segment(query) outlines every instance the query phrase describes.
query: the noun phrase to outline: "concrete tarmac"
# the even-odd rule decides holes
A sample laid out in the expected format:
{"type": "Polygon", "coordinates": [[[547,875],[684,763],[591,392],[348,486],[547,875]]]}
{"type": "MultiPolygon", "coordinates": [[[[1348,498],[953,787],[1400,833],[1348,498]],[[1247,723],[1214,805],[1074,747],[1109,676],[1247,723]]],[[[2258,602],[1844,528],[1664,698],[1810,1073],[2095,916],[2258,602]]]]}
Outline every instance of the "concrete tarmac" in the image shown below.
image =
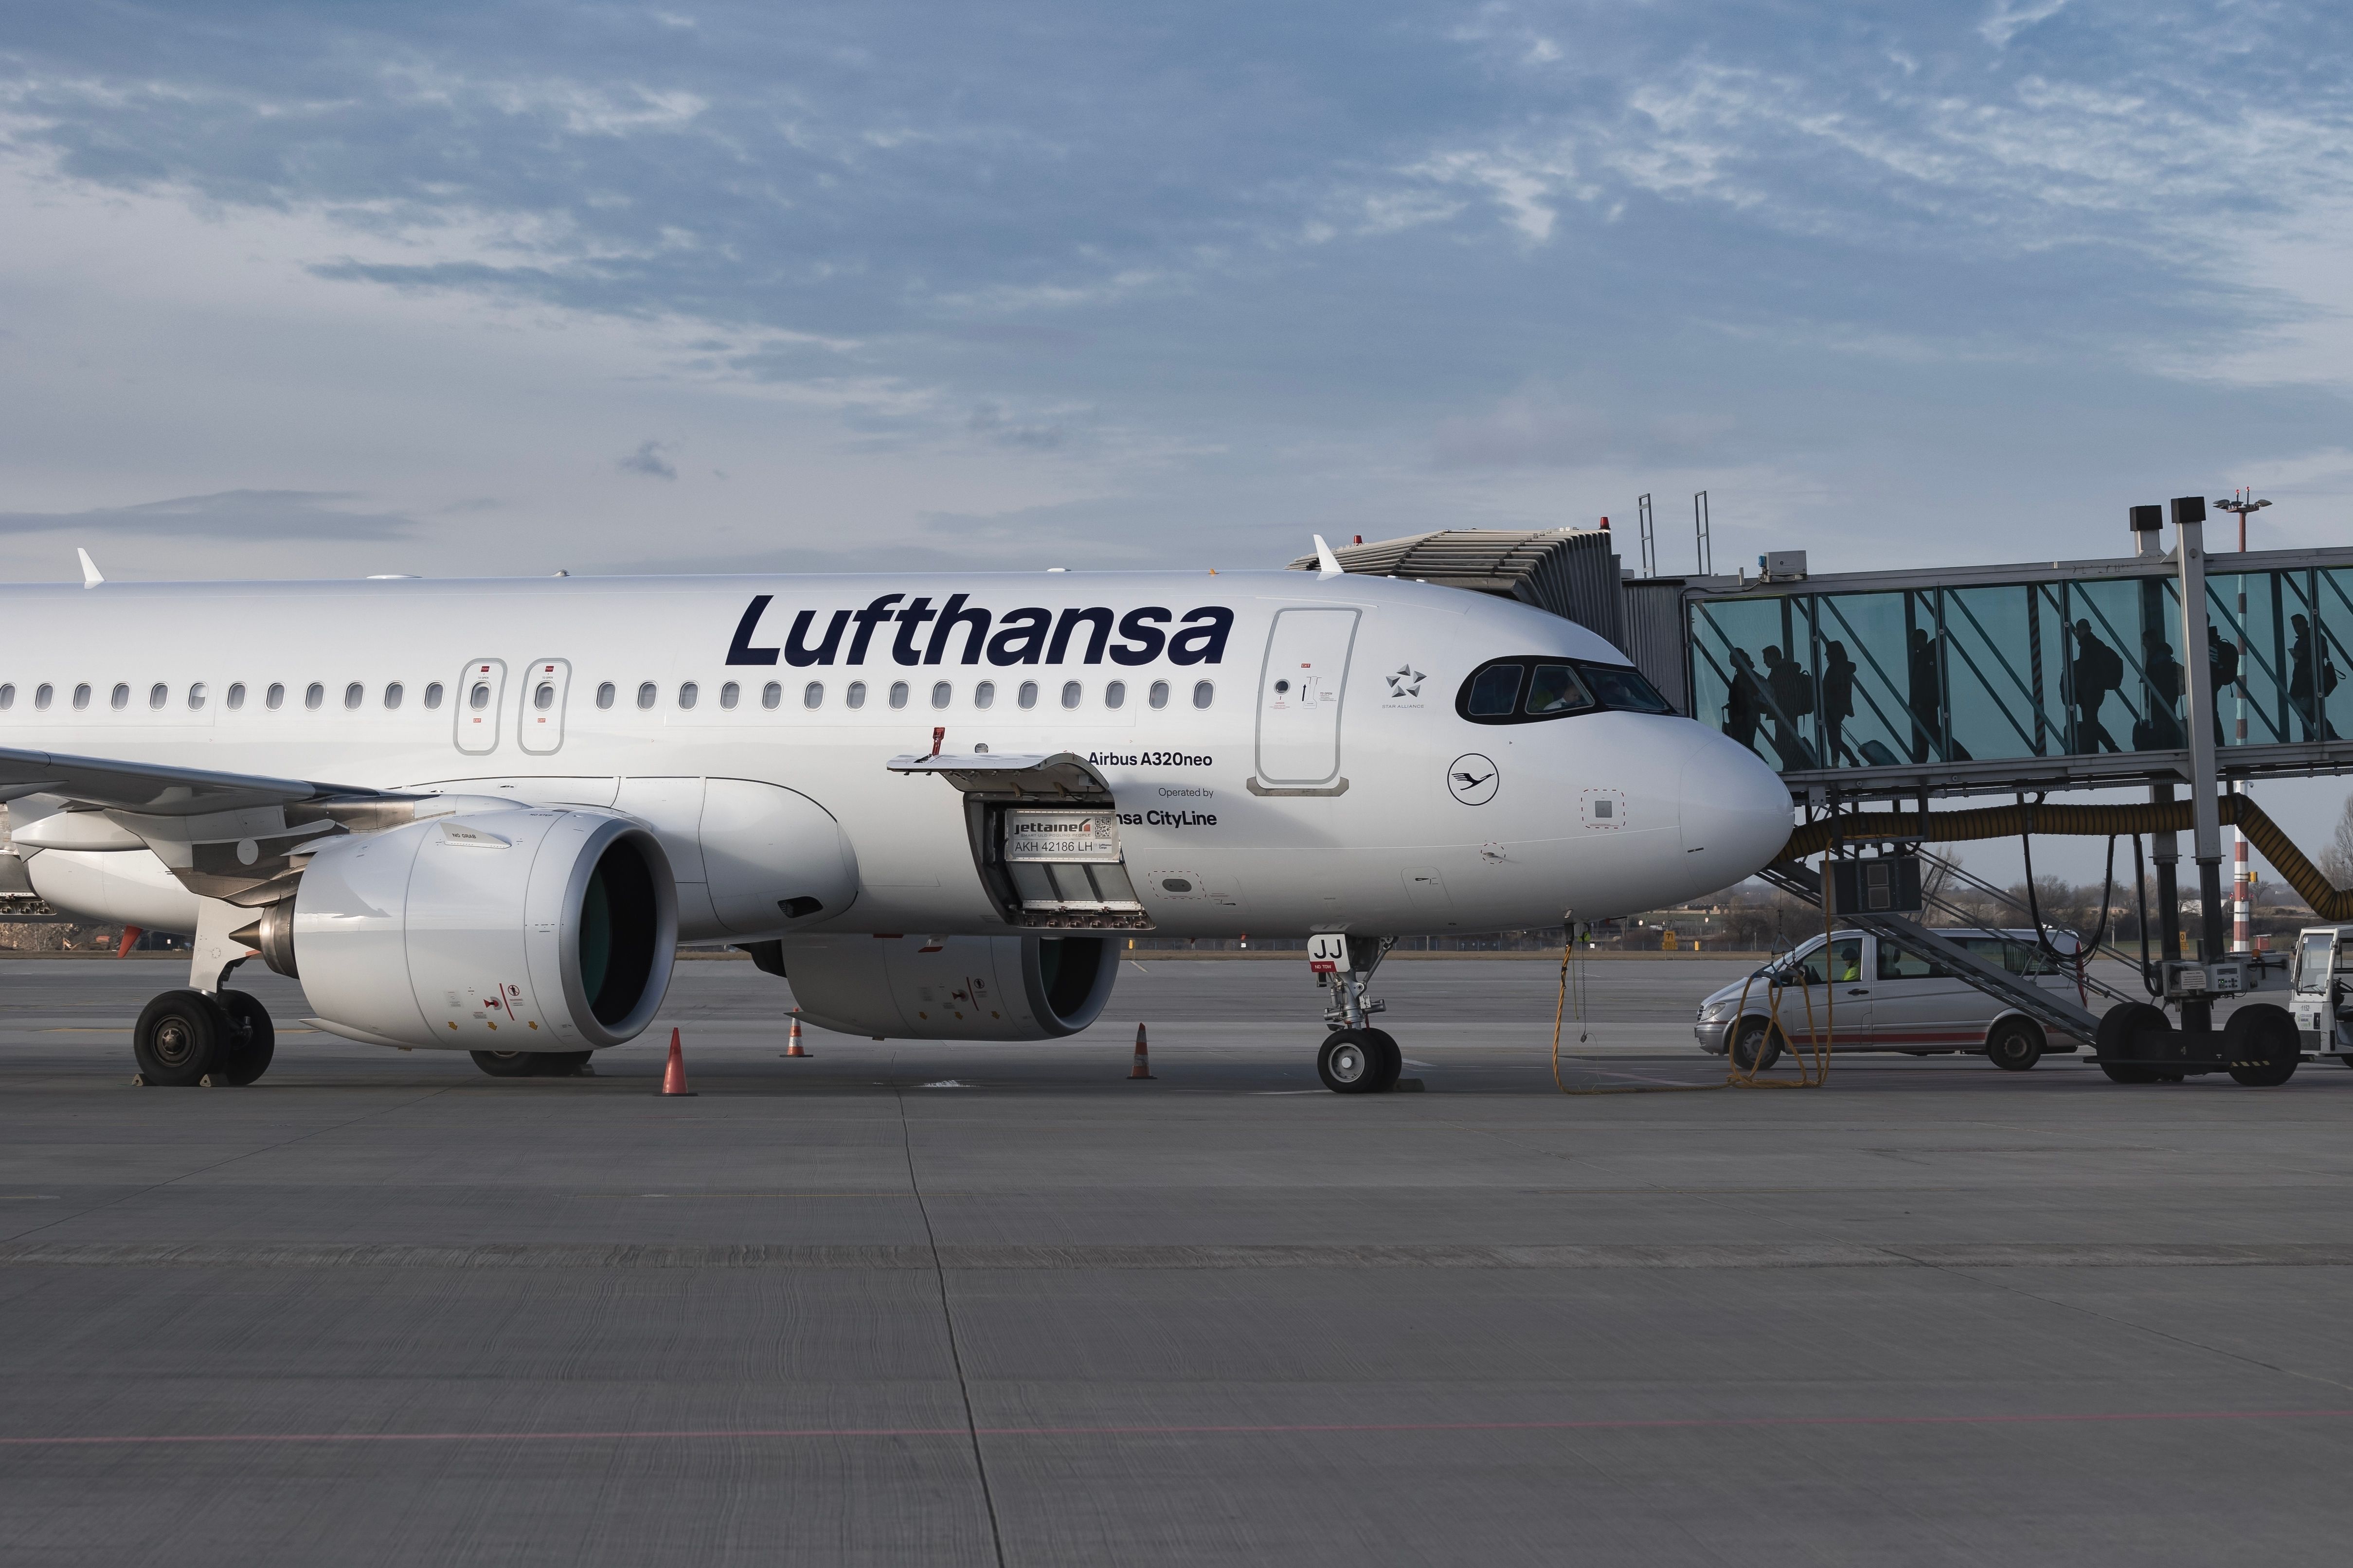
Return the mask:
{"type": "MultiPolygon", "coordinates": [[[[1378,987],[1423,1093],[1342,1099],[1316,1086],[1319,997],[1298,963],[1171,959],[1126,967],[1103,1024],[1068,1042],[977,1047],[808,1036],[813,1060],[781,1060],[787,987],[743,963],[682,962],[661,1026],[575,1079],[491,1080],[459,1055],[396,1053],[303,1032],[291,984],[240,975],[285,1027],[272,1073],[249,1090],[132,1089],[127,1026],[174,968],[135,962],[0,963],[0,1561],[14,1563],[2162,1563],[2341,1562],[2353,1519],[2339,1443],[2353,1437],[2353,1072],[2316,1064],[2272,1091],[2211,1079],[2127,1089],[2063,1058],[2015,1076],[1970,1058],[1840,1060],[1826,1089],[1563,1097],[1548,1058],[1556,973],[1541,961],[1398,961],[1378,987]],[[683,1029],[693,1100],[655,1094],[670,1025],[683,1029]],[[1150,1024],[1154,1082],[1125,1081],[1137,1020],[1150,1024]]],[[[1722,1072],[1689,1045],[1692,1005],[1736,963],[1598,961],[1573,1085],[1707,1084],[1722,1072]]]]}

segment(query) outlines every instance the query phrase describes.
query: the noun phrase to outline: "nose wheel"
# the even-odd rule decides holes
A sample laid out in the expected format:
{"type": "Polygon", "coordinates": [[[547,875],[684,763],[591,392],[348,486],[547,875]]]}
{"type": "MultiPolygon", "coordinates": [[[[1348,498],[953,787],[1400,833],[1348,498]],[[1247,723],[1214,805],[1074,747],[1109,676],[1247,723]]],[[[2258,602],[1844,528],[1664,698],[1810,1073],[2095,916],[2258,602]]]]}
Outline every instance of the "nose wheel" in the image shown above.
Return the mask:
{"type": "Polygon", "coordinates": [[[1385,1031],[1375,1029],[1342,1029],[1328,1037],[1318,1052],[1317,1072],[1326,1087],[1338,1094],[1384,1093],[1394,1087],[1403,1068],[1400,1047],[1385,1031]]]}

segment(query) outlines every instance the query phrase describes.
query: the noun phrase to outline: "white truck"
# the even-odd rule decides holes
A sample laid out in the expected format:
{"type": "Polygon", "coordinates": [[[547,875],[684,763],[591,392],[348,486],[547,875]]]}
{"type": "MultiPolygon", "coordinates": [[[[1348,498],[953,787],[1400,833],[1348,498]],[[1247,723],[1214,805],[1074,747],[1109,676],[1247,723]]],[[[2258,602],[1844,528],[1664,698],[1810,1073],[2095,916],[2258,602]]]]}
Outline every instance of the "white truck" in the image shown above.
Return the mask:
{"type": "Polygon", "coordinates": [[[2291,1006],[2304,1051],[2318,1058],[2333,1057],[2353,1067],[2353,924],[2304,928],[2298,935],[2290,978],[2292,991],[2291,1006]]]}

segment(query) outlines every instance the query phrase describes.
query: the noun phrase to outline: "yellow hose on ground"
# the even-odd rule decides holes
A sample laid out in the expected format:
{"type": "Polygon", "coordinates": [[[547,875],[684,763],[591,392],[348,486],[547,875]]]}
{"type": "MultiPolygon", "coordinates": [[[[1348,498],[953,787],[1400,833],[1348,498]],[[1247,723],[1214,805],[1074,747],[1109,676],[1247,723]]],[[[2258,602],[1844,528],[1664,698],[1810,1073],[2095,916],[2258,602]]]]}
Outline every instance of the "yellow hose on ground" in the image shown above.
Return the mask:
{"type": "MultiPolygon", "coordinates": [[[[1934,844],[2013,837],[2027,834],[2101,837],[2116,835],[2189,831],[2193,826],[2191,802],[2103,805],[2019,805],[1947,812],[1866,812],[1809,823],[1796,829],[1775,860],[1777,864],[1797,863],[1826,851],[1835,837],[1843,843],[1906,838],[1934,844]]],[[[2333,922],[2353,921],[2353,890],[2337,889],[2248,795],[2224,794],[2217,802],[2221,825],[2236,826],[2320,919],[2333,922]]]]}

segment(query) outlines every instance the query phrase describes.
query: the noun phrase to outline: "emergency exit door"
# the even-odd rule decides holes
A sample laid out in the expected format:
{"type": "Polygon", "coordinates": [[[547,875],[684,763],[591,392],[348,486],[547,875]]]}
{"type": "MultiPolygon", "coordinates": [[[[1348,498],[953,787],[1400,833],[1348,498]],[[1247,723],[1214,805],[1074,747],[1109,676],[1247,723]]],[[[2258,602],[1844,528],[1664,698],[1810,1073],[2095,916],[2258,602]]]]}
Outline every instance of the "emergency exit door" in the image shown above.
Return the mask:
{"type": "Polygon", "coordinates": [[[1277,613],[1270,636],[1259,693],[1256,738],[1258,779],[1270,785],[1302,789],[1333,785],[1340,773],[1340,731],[1345,685],[1359,612],[1354,608],[1287,608],[1277,613]]]}

